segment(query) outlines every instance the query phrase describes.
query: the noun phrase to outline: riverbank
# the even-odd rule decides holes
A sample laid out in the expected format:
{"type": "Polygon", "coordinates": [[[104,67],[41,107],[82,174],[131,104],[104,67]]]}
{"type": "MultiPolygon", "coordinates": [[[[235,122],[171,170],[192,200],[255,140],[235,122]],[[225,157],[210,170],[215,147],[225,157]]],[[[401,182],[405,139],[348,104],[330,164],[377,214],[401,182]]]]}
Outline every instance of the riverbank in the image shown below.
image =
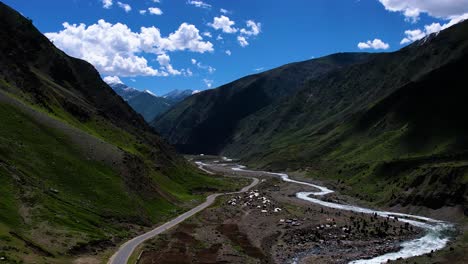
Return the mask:
{"type": "MultiPolygon", "coordinates": [[[[352,260],[376,257],[385,253],[397,251],[401,242],[421,236],[422,230],[394,219],[378,217],[371,215],[325,208],[296,198],[294,194],[308,189],[302,186],[285,182],[261,173],[254,174],[263,180],[256,190],[242,195],[235,195],[221,199],[214,205],[170,232],[151,241],[145,248],[140,263],[151,263],[155,261],[161,263],[188,263],[290,263],[297,259],[304,263],[346,263],[352,260]]],[[[221,173],[241,176],[247,172],[233,171],[229,167],[216,166],[209,169],[221,173]]],[[[327,196],[327,200],[345,202],[338,194],[333,193],[327,196]]],[[[316,191],[313,187],[309,190],[316,191]]]]}

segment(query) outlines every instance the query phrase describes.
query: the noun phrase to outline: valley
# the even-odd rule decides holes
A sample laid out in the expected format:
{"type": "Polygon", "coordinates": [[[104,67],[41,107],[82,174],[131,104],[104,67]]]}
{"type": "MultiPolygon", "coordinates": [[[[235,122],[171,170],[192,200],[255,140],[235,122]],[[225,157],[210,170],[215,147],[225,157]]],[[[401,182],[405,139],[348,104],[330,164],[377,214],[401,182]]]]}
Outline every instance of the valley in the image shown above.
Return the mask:
{"type": "Polygon", "coordinates": [[[286,5],[265,1],[132,1],[97,0],[27,2],[8,0],[0,4],[0,264],[230,264],[293,264],[468,263],[468,39],[468,0],[431,2],[399,0],[343,1],[339,5],[326,1],[292,1],[286,5]],[[375,24],[376,17],[385,17],[385,22],[375,24]]]}
{"type": "Polygon", "coordinates": [[[466,260],[462,255],[467,246],[454,245],[451,240],[457,233],[454,226],[449,223],[428,218],[366,209],[343,204],[359,204],[364,202],[331,191],[326,188],[311,184],[311,192],[305,194],[304,182],[289,179],[283,174],[245,170],[235,164],[219,160],[203,158],[202,166],[210,171],[235,176],[254,176],[261,179],[261,183],[251,191],[243,195],[234,195],[224,198],[203,212],[163,235],[150,241],[143,249],[138,263],[200,263],[316,263],[347,263],[352,260],[363,259],[352,263],[378,263],[421,255],[424,262],[450,251],[452,256],[458,256],[456,263],[462,263],[466,260]],[[308,198],[319,195],[325,197],[316,199],[308,198]],[[444,248],[442,252],[434,253],[444,248]]]}

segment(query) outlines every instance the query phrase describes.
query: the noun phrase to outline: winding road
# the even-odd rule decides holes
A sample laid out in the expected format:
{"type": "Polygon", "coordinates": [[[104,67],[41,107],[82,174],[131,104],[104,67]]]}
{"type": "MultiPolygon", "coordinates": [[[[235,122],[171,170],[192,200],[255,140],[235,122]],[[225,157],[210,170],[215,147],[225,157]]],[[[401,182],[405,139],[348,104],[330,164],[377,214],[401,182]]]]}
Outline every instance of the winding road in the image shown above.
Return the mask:
{"type": "MultiPolygon", "coordinates": [[[[223,195],[236,194],[246,192],[255,186],[259,183],[259,179],[251,177],[253,180],[251,184],[243,188],[237,192],[212,194],[207,197],[205,202],[180,215],[176,218],[171,220],[160,226],[148,232],[134,238],[121,245],[117,252],[112,256],[108,262],[108,264],[127,264],[130,257],[138,246],[147,240],[152,238],[179,224],[189,218],[213,204],[213,203],[217,197],[223,195]]],[[[206,172],[210,174],[215,174],[205,169],[201,165],[197,163],[200,168],[206,172]]]]}

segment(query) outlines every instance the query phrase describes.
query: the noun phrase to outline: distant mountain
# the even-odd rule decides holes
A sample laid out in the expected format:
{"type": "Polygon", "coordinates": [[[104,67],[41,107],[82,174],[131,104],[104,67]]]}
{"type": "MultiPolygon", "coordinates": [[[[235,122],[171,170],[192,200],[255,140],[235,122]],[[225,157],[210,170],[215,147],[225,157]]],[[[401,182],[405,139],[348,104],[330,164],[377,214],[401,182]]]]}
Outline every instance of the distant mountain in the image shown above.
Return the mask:
{"type": "Polygon", "coordinates": [[[128,86],[122,83],[110,83],[109,86],[119,95],[125,100],[127,101],[136,96],[142,93],[144,93],[143,92],[136,89],[128,86]]]}
{"type": "Polygon", "coordinates": [[[188,97],[198,92],[199,91],[187,90],[174,90],[162,96],[158,96],[148,90],[141,91],[134,88],[130,87],[125,84],[121,83],[110,83],[109,86],[129,104],[137,113],[141,114],[148,123],[152,121],[160,115],[170,109],[174,105],[178,103],[188,97]]]}
{"type": "Polygon", "coordinates": [[[162,96],[162,97],[172,101],[175,103],[179,102],[190,96],[199,92],[200,91],[195,91],[187,89],[188,90],[174,90],[162,96]]]}
{"type": "Polygon", "coordinates": [[[153,128],[104,82],[94,67],[85,61],[70,57],[58,49],[34,27],[32,21],[0,2],[0,200],[0,233],[1,263],[74,263],[78,255],[96,254],[116,245],[130,236],[173,216],[203,199],[202,191],[227,186],[221,180],[202,174],[156,134],[153,128]]]}
{"type": "Polygon", "coordinates": [[[125,84],[121,83],[110,83],[109,86],[119,95],[138,113],[142,115],[147,122],[151,122],[158,116],[168,110],[175,102],[175,101],[158,96],[148,90],[141,91],[134,88],[130,87],[125,84]]]}
{"type": "Polygon", "coordinates": [[[128,100],[128,104],[137,112],[142,115],[147,122],[153,121],[156,117],[165,112],[172,107],[173,101],[166,99],[166,98],[154,96],[154,95],[147,92],[142,92],[128,100]]]}
{"type": "Polygon", "coordinates": [[[248,76],[218,88],[194,95],[180,103],[151,123],[167,140],[185,153],[221,154],[241,159],[250,166],[281,170],[300,170],[307,175],[341,183],[349,193],[365,199],[389,205],[421,205],[435,209],[445,206],[457,206],[468,212],[466,175],[468,175],[468,116],[464,108],[468,95],[466,91],[468,64],[468,20],[441,32],[431,35],[396,52],[367,54],[357,53],[337,54],[309,61],[291,64],[260,74],[248,76]]]}

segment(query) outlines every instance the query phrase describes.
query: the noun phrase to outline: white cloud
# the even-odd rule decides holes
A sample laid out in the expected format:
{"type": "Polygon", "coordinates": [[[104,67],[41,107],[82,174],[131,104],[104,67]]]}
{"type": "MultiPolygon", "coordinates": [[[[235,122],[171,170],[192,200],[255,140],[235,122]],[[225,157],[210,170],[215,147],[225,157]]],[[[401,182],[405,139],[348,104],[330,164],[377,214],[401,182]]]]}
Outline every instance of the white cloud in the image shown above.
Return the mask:
{"type": "Polygon", "coordinates": [[[108,9],[113,5],[113,1],[111,0],[102,0],[103,8],[108,9]]]}
{"type": "Polygon", "coordinates": [[[443,18],[447,19],[462,15],[465,13],[468,13],[468,0],[379,0],[384,6],[386,10],[394,12],[400,12],[404,15],[407,20],[414,22],[418,20],[421,13],[426,13],[432,17],[443,18]]]}
{"type": "Polygon", "coordinates": [[[218,35],[216,39],[217,40],[223,40],[223,37],[220,35],[218,35]]]}
{"type": "Polygon", "coordinates": [[[209,23],[207,24],[216,30],[220,30],[220,29],[225,33],[232,34],[230,33],[235,33],[239,30],[237,28],[233,27],[235,24],[235,22],[231,20],[230,19],[230,18],[223,15],[219,16],[221,17],[214,17],[213,22],[214,23],[209,23]]]}
{"type": "Polygon", "coordinates": [[[149,66],[146,58],[142,56],[145,53],[155,54],[159,55],[171,51],[182,51],[186,50],[199,53],[210,52],[214,50],[212,43],[203,41],[196,26],[184,23],[174,32],[167,37],[162,37],[158,28],[154,27],[141,27],[139,32],[133,32],[127,25],[120,23],[112,24],[100,19],[97,24],[93,24],[89,26],[82,24],[77,25],[75,24],[63,23],[64,28],[61,32],[46,33],[45,35],[58,47],[70,55],[76,57],[86,60],[95,66],[101,74],[121,76],[135,76],[139,75],[154,76],[167,76],[168,72],[164,71],[160,71],[149,66]]]}
{"type": "Polygon", "coordinates": [[[108,83],[109,84],[113,84],[117,83],[121,84],[123,83],[118,76],[107,76],[103,78],[104,82],[108,83]]]}
{"type": "Polygon", "coordinates": [[[203,81],[207,87],[207,88],[211,88],[214,82],[213,80],[205,79],[203,79],[203,81]]]}
{"type": "Polygon", "coordinates": [[[128,4],[120,2],[117,2],[118,6],[123,9],[124,9],[124,11],[128,13],[129,12],[132,10],[131,6],[128,4]]]}
{"type": "Polygon", "coordinates": [[[188,2],[187,0],[187,4],[195,6],[201,8],[207,8],[205,9],[211,8],[211,5],[206,3],[202,1],[193,0],[189,0],[188,2]]]}
{"type": "Polygon", "coordinates": [[[195,59],[192,58],[191,61],[192,64],[197,66],[197,67],[201,69],[206,70],[211,74],[215,72],[216,70],[216,69],[208,65],[204,65],[200,62],[195,59]]]}
{"type": "Polygon", "coordinates": [[[212,38],[212,34],[209,32],[203,32],[202,35],[206,37],[212,38]]]}
{"type": "Polygon", "coordinates": [[[179,75],[182,73],[179,71],[174,69],[172,65],[170,63],[170,57],[166,54],[162,54],[157,56],[157,60],[160,65],[161,65],[162,69],[163,70],[167,71],[169,74],[174,75],[179,75]]]}
{"type": "Polygon", "coordinates": [[[240,30],[240,33],[245,35],[252,36],[252,35],[254,36],[258,35],[261,31],[261,23],[256,23],[256,22],[252,20],[248,20],[246,23],[250,30],[244,29],[244,28],[240,30]]]}
{"type": "Polygon", "coordinates": [[[145,15],[147,11],[145,10],[139,10],[139,13],[143,15],[145,15]]]}
{"type": "Polygon", "coordinates": [[[229,56],[233,55],[231,54],[233,53],[229,50],[226,50],[225,53],[229,56]]]}
{"type": "Polygon", "coordinates": [[[379,39],[374,39],[373,41],[369,40],[366,42],[362,42],[358,43],[358,48],[361,49],[369,49],[371,48],[376,50],[381,49],[387,49],[390,47],[388,43],[386,43],[379,39]]]}
{"type": "Polygon", "coordinates": [[[222,9],[221,7],[220,12],[224,14],[228,14],[231,13],[227,10],[223,8],[222,9]]]}
{"type": "Polygon", "coordinates": [[[186,24],[188,23],[183,23],[176,32],[170,34],[166,41],[163,41],[162,47],[170,51],[183,50],[187,49],[191,51],[202,53],[209,51],[214,51],[213,46],[211,42],[207,41],[208,42],[202,42],[203,38],[200,36],[199,31],[194,25],[186,24]]]}
{"type": "Polygon", "coordinates": [[[238,36],[237,39],[239,43],[242,47],[245,47],[249,45],[249,44],[245,37],[241,36],[238,36]]]}
{"type": "Polygon", "coordinates": [[[260,68],[256,68],[253,70],[258,72],[264,70],[264,67],[258,67],[260,68]]]}
{"type": "Polygon", "coordinates": [[[405,37],[401,40],[400,44],[407,44],[421,39],[433,33],[436,33],[440,31],[448,28],[458,23],[467,19],[468,19],[468,13],[461,15],[453,18],[445,24],[441,25],[440,23],[433,23],[429,25],[425,25],[423,30],[420,29],[408,30],[405,31],[405,37]]]}
{"type": "Polygon", "coordinates": [[[161,9],[156,7],[149,7],[148,10],[150,14],[157,15],[162,15],[163,13],[161,9]]]}
{"type": "Polygon", "coordinates": [[[160,3],[160,0],[151,0],[155,3],[160,3]]]}

